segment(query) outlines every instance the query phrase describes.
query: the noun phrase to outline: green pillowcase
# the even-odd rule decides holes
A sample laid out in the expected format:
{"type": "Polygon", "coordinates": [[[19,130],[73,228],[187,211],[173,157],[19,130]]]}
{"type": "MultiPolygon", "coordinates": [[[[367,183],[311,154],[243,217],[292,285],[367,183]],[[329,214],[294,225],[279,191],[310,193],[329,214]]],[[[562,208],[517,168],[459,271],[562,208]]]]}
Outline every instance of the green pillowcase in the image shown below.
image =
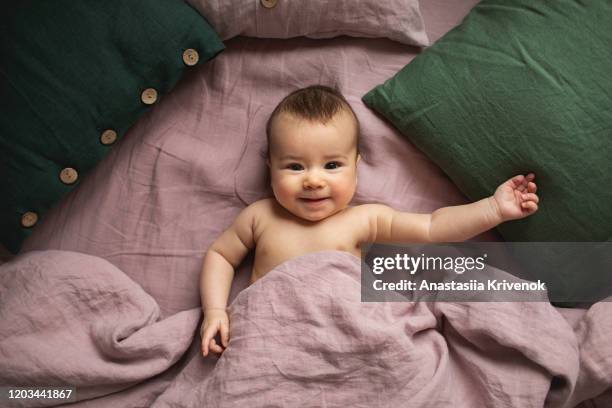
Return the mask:
{"type": "Polygon", "coordinates": [[[10,251],[17,252],[23,240],[51,207],[66,193],[72,190],[82,178],[108,151],[114,142],[122,137],[133,122],[171,89],[185,71],[214,57],[225,47],[207,22],[193,9],[180,0],[119,0],[36,0],[32,1],[13,1],[3,5],[0,20],[0,162],[0,240],[10,251]]]}
{"type": "Polygon", "coordinates": [[[612,233],[612,1],[530,0],[484,0],[475,7],[461,24],[416,58],[392,78],[363,97],[364,102],[387,118],[411,141],[441,167],[472,201],[492,194],[500,183],[519,173],[535,172],[541,200],[540,211],[526,219],[502,224],[498,230],[509,241],[608,241],[612,233]]]}

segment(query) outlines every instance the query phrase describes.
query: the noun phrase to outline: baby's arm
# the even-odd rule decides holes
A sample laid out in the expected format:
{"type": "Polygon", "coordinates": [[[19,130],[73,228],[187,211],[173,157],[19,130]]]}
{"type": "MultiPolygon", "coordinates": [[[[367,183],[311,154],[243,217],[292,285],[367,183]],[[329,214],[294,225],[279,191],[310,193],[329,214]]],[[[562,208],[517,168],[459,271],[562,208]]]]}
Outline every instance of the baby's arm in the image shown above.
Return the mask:
{"type": "Polygon", "coordinates": [[[204,320],[201,330],[202,342],[201,346],[203,355],[208,355],[209,349],[217,354],[223,351],[221,345],[217,345],[214,339],[215,333],[220,332],[222,346],[226,347],[229,340],[229,321],[226,310],[227,303],[235,270],[253,246],[254,248],[253,226],[255,210],[255,205],[253,204],[242,211],[231,226],[212,244],[206,254],[200,278],[200,286],[201,302],[204,313],[204,320]]]}
{"type": "Polygon", "coordinates": [[[382,205],[374,205],[370,217],[370,238],[376,242],[454,242],[463,241],[490,229],[505,221],[522,218],[532,214],[537,210],[538,197],[536,193],[537,187],[533,181],[535,177],[533,174],[516,176],[499,186],[494,195],[470,204],[443,208],[437,210],[431,214],[415,214],[399,212],[382,205]]]}

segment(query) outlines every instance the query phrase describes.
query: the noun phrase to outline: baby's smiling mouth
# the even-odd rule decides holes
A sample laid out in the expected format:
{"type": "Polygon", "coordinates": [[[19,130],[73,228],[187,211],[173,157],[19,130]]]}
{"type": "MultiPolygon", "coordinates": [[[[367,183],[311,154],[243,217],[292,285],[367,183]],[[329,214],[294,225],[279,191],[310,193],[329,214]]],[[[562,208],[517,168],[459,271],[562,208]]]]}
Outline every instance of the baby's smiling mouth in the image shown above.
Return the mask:
{"type": "Polygon", "coordinates": [[[313,198],[305,197],[300,197],[301,200],[308,202],[312,202],[314,203],[322,201],[327,199],[328,197],[313,198]]]}

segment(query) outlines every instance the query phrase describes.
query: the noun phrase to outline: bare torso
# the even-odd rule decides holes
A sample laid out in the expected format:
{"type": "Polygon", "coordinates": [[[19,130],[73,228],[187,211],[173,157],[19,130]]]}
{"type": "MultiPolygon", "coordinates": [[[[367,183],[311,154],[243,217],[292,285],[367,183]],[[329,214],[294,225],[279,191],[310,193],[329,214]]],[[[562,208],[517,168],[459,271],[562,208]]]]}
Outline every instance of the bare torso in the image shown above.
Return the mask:
{"type": "Polygon", "coordinates": [[[275,267],[289,259],[308,253],[324,250],[338,250],[350,252],[356,256],[360,256],[360,242],[367,240],[368,230],[368,219],[358,207],[349,207],[323,220],[316,222],[307,221],[293,215],[277,203],[275,199],[266,199],[261,202],[255,220],[253,228],[256,249],[253,269],[251,277],[251,283],[260,278],[275,267]]]}

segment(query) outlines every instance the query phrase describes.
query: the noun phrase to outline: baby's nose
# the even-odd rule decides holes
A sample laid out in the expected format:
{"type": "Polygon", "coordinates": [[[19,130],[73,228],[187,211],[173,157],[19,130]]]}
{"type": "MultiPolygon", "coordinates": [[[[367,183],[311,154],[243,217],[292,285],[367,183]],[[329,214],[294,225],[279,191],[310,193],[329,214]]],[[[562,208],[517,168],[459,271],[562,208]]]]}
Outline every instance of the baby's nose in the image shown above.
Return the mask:
{"type": "Polygon", "coordinates": [[[308,174],[304,180],[304,181],[303,185],[305,189],[311,189],[320,188],[324,187],[325,183],[324,179],[315,174],[308,174]]]}

